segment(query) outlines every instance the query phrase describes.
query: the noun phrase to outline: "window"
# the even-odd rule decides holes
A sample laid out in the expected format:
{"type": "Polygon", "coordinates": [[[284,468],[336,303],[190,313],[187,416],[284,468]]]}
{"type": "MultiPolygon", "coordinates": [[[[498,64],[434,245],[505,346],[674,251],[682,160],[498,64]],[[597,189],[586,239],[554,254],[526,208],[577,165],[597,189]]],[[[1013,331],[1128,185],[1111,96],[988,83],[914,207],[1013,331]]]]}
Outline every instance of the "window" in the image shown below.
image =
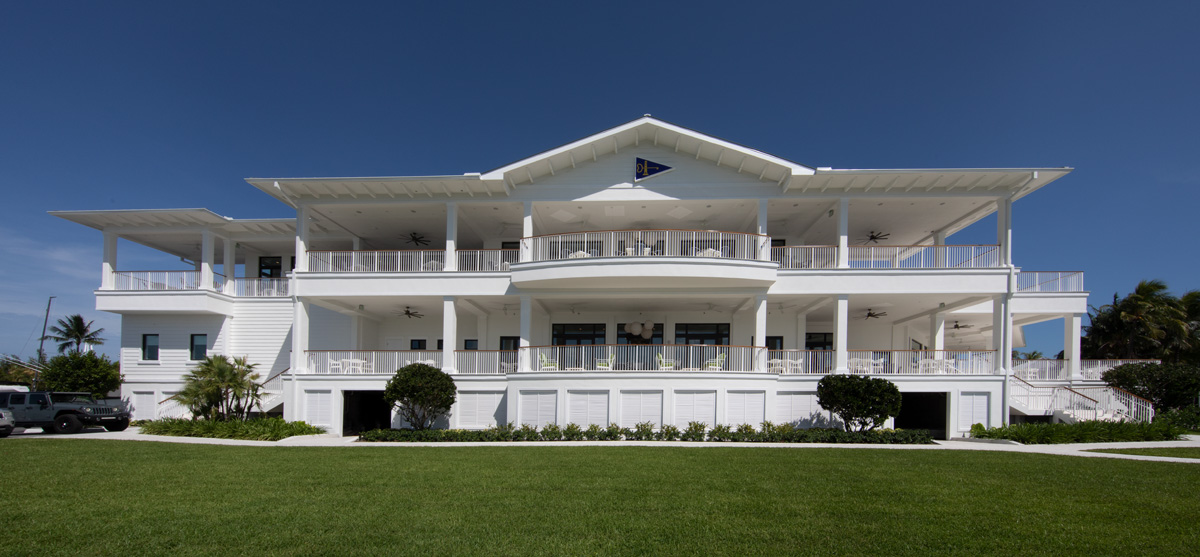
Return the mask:
{"type": "Polygon", "coordinates": [[[26,399],[26,395],[22,393],[18,394],[14,394],[10,395],[9,403],[10,407],[25,404],[26,399]]]}
{"type": "Polygon", "coordinates": [[[499,339],[499,350],[518,350],[520,343],[520,337],[516,336],[501,336],[499,339]]]}
{"type": "MultiPolygon", "coordinates": [[[[766,348],[769,350],[783,350],[783,336],[766,336],[766,348]]],[[[755,339],[752,335],[750,345],[755,347],[755,339]]]]}
{"type": "Polygon", "coordinates": [[[48,405],[49,403],[46,394],[42,393],[33,393],[29,395],[29,405],[48,405]]]}
{"type": "Polygon", "coordinates": [[[159,358],[159,335],[155,334],[144,334],[142,337],[142,351],[141,360],[146,361],[157,361],[159,358]]]}
{"type": "Polygon", "coordinates": [[[259,277],[266,278],[282,278],[282,264],[281,257],[259,257],[259,277]]]}
{"type": "Polygon", "coordinates": [[[191,334],[190,353],[190,360],[197,361],[205,359],[207,350],[207,334],[191,334]]]}
{"type": "Polygon", "coordinates": [[[427,345],[426,340],[424,339],[410,339],[410,350],[425,350],[427,345]]]}
{"type": "Polygon", "coordinates": [[[771,247],[786,247],[786,239],[782,238],[771,238],[771,247]]]}
{"type": "Polygon", "coordinates": [[[506,241],[501,243],[501,248],[499,249],[506,250],[516,250],[520,249],[520,241],[506,241]]]}
{"type": "Polygon", "coordinates": [[[643,344],[662,345],[664,337],[664,324],[655,322],[651,337],[646,340],[641,334],[635,335],[631,334],[626,331],[626,324],[618,324],[617,344],[643,344]]]}
{"type": "Polygon", "coordinates": [[[464,339],[464,350],[478,350],[478,339],[464,339]]]}
{"type": "Polygon", "coordinates": [[[807,333],[805,341],[805,349],[810,350],[833,350],[833,333],[807,333]]]}
{"type": "Polygon", "coordinates": [[[913,350],[920,351],[925,349],[925,346],[916,340],[911,338],[910,343],[911,341],[910,348],[913,350]]]}
{"type": "Polygon", "coordinates": [[[708,345],[729,345],[730,324],[726,323],[716,324],[696,324],[680,323],[675,326],[675,344],[708,345]]]}
{"type": "Polygon", "coordinates": [[[600,345],[605,344],[605,338],[606,324],[553,324],[552,345],[557,346],[592,345],[600,345]]]}
{"type": "Polygon", "coordinates": [[[442,350],[443,348],[443,339],[438,339],[437,342],[437,348],[438,350],[442,350]]]}

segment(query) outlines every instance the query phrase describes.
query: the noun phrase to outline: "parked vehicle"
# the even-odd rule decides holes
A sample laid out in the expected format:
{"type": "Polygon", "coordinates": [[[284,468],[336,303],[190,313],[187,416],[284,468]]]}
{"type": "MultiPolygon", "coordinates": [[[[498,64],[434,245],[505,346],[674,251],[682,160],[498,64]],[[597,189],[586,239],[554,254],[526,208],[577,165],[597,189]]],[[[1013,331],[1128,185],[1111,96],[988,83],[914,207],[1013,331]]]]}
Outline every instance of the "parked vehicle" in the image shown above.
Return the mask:
{"type": "Polygon", "coordinates": [[[121,431],[129,427],[130,415],[127,411],[97,401],[88,393],[40,392],[0,392],[0,408],[7,414],[12,413],[15,427],[41,427],[45,432],[62,433],[76,433],[88,426],[101,426],[110,431],[121,431]]]}
{"type": "Polygon", "coordinates": [[[15,427],[15,422],[13,418],[13,414],[11,410],[4,408],[0,408],[0,438],[6,437],[10,435],[15,427]]]}

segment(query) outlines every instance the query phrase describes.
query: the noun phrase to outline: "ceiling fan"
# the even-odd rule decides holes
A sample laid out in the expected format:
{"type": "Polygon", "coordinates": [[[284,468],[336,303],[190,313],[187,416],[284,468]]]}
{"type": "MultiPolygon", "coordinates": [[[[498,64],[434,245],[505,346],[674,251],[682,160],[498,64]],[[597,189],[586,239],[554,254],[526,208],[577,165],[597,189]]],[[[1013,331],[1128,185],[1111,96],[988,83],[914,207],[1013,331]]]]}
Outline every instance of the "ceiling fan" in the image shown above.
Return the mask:
{"type": "Polygon", "coordinates": [[[873,243],[877,243],[881,240],[886,240],[890,237],[890,233],[885,233],[881,231],[877,232],[872,230],[873,231],[869,231],[868,236],[865,240],[862,240],[862,244],[873,243]]]}
{"type": "Polygon", "coordinates": [[[873,318],[879,318],[887,315],[887,312],[875,312],[874,313],[872,309],[868,309],[867,314],[862,318],[865,320],[873,318]]]}
{"type": "Polygon", "coordinates": [[[425,236],[417,232],[411,232],[408,236],[406,243],[421,246],[425,245],[429,245],[429,240],[425,238],[425,236]]]}
{"type": "Polygon", "coordinates": [[[402,314],[399,312],[396,313],[402,315],[409,318],[422,318],[425,316],[417,311],[411,310],[410,306],[406,306],[402,314]]]}
{"type": "Polygon", "coordinates": [[[968,329],[974,327],[974,326],[969,324],[965,325],[960,325],[957,319],[954,323],[953,329],[955,330],[968,329]]]}

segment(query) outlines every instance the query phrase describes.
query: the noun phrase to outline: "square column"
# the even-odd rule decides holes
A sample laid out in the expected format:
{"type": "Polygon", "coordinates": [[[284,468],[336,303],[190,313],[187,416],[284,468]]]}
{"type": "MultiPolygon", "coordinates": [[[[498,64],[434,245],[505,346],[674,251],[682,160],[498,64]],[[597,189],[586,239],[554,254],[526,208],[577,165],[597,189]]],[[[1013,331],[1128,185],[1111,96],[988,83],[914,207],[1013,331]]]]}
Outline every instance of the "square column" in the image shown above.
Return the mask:
{"type": "Polygon", "coordinates": [[[835,322],[834,333],[834,342],[835,352],[833,373],[843,374],[849,373],[848,364],[848,341],[847,343],[849,315],[848,311],[849,299],[849,295],[839,295],[836,300],[835,322]]]}
{"type": "Polygon", "coordinates": [[[456,247],[458,226],[457,225],[457,204],[453,202],[446,203],[446,232],[445,263],[443,267],[444,271],[453,271],[457,270],[457,264],[456,247]]]}
{"type": "Polygon", "coordinates": [[[200,279],[199,289],[204,290],[214,290],[214,276],[213,265],[215,257],[215,249],[213,233],[210,230],[206,229],[201,232],[202,239],[201,246],[200,279]]]}
{"type": "Polygon", "coordinates": [[[1084,379],[1081,369],[1081,330],[1082,314],[1072,314],[1064,316],[1064,358],[1066,366],[1065,375],[1072,381],[1080,381],[1084,379]]]}
{"type": "Polygon", "coordinates": [[[223,292],[230,295],[236,294],[236,273],[235,242],[229,237],[225,237],[223,248],[223,273],[225,277],[223,292]]]}
{"type": "Polygon", "coordinates": [[[806,350],[807,320],[807,312],[799,312],[796,316],[796,349],[801,350],[806,350]]]}
{"type": "Polygon", "coordinates": [[[837,216],[838,220],[837,224],[838,236],[838,268],[849,268],[848,216],[849,198],[840,198],[838,205],[837,216]]]}
{"type": "Polygon", "coordinates": [[[519,352],[519,371],[526,372],[532,370],[530,349],[531,341],[532,315],[532,304],[531,297],[523,294],[520,298],[520,329],[519,352]]]}
{"type": "Polygon", "coordinates": [[[768,199],[760,199],[758,204],[757,225],[757,233],[762,236],[758,239],[759,245],[759,252],[757,258],[764,261],[770,261],[770,252],[771,250],[770,239],[768,235],[768,199]]]}
{"type": "Polygon", "coordinates": [[[457,339],[457,327],[456,298],[452,296],[447,296],[443,298],[443,359],[442,370],[448,373],[454,373],[458,364],[455,360],[455,348],[458,344],[457,339]]]}
{"type": "Polygon", "coordinates": [[[533,236],[533,216],[532,218],[533,204],[531,201],[525,201],[523,207],[522,234],[522,240],[520,244],[520,262],[532,261],[532,246],[529,238],[533,236]]]}
{"type": "Polygon", "coordinates": [[[1010,311],[1011,306],[1009,295],[1003,294],[993,298],[993,313],[992,346],[997,352],[994,364],[994,372],[998,374],[1007,374],[1012,368],[1012,321],[1010,311]]]}
{"type": "Polygon", "coordinates": [[[114,233],[105,231],[103,234],[103,248],[102,275],[101,290],[111,290],[115,288],[115,271],[117,264],[117,258],[118,236],[114,233]]]}
{"type": "Polygon", "coordinates": [[[1011,245],[1012,237],[1012,199],[1007,197],[997,200],[997,242],[999,246],[999,264],[1002,266],[1010,266],[1012,262],[1012,249],[1011,245]]]}
{"type": "Polygon", "coordinates": [[[290,365],[293,374],[298,373],[302,370],[307,369],[307,351],[309,347],[309,315],[310,307],[308,301],[298,298],[294,304],[294,314],[292,332],[292,349],[290,365]]]}
{"type": "MultiPolygon", "coordinates": [[[[930,316],[930,349],[937,351],[945,350],[945,343],[944,339],[945,331],[945,313],[936,313],[930,316]]],[[[935,358],[941,359],[941,354],[935,354],[935,358]]]]}
{"type": "Polygon", "coordinates": [[[300,272],[305,272],[309,270],[309,263],[307,254],[310,232],[309,219],[310,221],[310,208],[306,205],[300,205],[297,209],[297,229],[295,253],[296,259],[295,271],[300,272]]]}
{"type": "Polygon", "coordinates": [[[753,365],[753,371],[763,372],[767,370],[767,351],[766,347],[767,325],[767,295],[757,295],[755,302],[755,345],[753,365]]]}

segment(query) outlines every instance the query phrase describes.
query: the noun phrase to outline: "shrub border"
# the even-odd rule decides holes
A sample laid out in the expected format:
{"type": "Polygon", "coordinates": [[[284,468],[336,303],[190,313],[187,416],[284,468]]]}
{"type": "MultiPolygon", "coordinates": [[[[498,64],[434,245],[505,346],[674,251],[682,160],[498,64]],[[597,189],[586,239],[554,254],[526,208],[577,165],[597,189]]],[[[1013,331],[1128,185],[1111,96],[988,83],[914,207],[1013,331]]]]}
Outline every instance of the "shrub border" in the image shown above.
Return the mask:
{"type": "Polygon", "coordinates": [[[704,423],[692,422],[683,430],[669,424],[655,430],[653,423],[643,422],[632,428],[624,428],[614,423],[605,428],[594,424],[585,429],[575,423],[562,426],[550,424],[540,429],[527,424],[519,426],[511,423],[480,430],[445,429],[427,430],[395,429],[379,429],[362,432],[359,437],[359,442],[502,442],[525,441],[659,441],[793,443],[886,444],[934,444],[928,431],[888,429],[859,432],[849,432],[836,428],[821,428],[803,429],[787,424],[775,425],[765,421],[758,430],[749,424],[742,424],[734,428],[727,425],[718,425],[710,429],[704,423]]]}

